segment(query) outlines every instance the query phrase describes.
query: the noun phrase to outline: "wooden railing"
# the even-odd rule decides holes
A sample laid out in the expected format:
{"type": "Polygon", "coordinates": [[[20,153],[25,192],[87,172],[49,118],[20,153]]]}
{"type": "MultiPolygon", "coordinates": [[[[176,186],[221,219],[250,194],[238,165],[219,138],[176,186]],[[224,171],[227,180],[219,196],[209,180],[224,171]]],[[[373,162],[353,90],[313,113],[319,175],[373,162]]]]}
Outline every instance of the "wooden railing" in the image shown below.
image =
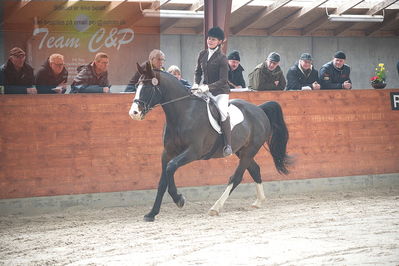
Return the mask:
{"type": "MultiPolygon", "coordinates": [[[[73,95],[0,95],[0,133],[1,139],[0,162],[0,198],[12,198],[150,189],[157,187],[160,174],[160,157],[162,150],[162,132],[164,117],[162,109],[157,108],[150,112],[145,121],[134,121],[127,115],[134,95],[128,94],[79,94],[73,95]]],[[[258,104],[271,100],[279,102],[282,106],[290,134],[288,152],[297,159],[288,176],[280,176],[275,169],[269,153],[263,147],[255,158],[261,167],[263,181],[394,173],[399,173],[399,111],[391,110],[390,92],[399,92],[395,90],[385,90],[254,92],[232,93],[230,98],[240,98],[258,104]]],[[[232,156],[225,159],[194,162],[179,169],[176,174],[176,186],[195,186],[225,184],[236,167],[237,159],[232,156]]],[[[252,181],[246,173],[243,182],[252,181]]]]}

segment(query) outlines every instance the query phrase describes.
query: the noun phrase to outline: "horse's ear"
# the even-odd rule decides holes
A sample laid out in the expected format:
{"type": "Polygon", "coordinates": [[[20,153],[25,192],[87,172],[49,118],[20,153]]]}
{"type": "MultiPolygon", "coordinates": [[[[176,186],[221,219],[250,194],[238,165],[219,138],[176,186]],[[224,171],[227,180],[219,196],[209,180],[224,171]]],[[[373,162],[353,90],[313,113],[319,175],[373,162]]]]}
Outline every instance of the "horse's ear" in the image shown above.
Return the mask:
{"type": "Polygon", "coordinates": [[[148,76],[150,73],[152,73],[152,69],[151,64],[149,61],[147,61],[146,66],[146,72],[148,76]]]}
{"type": "Polygon", "coordinates": [[[139,65],[140,64],[136,62],[138,72],[139,72],[141,75],[145,73],[144,72],[143,68],[139,65]]]}

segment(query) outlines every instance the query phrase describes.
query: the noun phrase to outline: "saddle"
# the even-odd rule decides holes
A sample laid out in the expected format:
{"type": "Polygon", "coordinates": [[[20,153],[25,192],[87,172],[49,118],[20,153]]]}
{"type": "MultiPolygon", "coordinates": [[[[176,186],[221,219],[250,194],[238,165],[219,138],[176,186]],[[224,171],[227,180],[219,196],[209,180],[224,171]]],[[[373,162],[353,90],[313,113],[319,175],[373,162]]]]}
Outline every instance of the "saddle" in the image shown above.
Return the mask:
{"type": "MultiPolygon", "coordinates": [[[[212,127],[218,134],[222,134],[220,123],[221,123],[221,116],[219,110],[215,101],[206,93],[199,95],[197,93],[197,96],[204,100],[207,104],[207,108],[208,118],[210,123],[212,127]]],[[[243,114],[239,108],[232,103],[229,103],[228,109],[228,113],[230,117],[230,122],[231,130],[233,130],[234,126],[235,126],[240,123],[244,120],[244,118],[243,114]]]]}

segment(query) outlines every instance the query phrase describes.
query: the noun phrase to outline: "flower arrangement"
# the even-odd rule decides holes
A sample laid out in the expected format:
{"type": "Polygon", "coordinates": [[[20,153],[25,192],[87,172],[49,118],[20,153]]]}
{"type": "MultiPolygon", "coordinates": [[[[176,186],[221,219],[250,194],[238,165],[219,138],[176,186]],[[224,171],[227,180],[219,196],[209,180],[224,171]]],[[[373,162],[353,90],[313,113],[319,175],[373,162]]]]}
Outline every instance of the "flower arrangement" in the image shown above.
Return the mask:
{"type": "Polygon", "coordinates": [[[375,68],[375,77],[374,75],[371,79],[371,83],[373,84],[380,83],[384,83],[386,78],[386,72],[385,68],[384,63],[379,63],[377,68],[375,68]]]}

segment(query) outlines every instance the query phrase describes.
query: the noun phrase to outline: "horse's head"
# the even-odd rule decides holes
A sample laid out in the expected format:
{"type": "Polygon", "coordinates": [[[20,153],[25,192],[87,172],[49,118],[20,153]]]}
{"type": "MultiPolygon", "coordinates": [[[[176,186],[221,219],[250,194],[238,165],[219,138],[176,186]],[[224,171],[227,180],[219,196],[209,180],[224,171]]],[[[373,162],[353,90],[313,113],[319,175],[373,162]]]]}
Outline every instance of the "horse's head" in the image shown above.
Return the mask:
{"type": "Polygon", "coordinates": [[[138,63],[137,65],[138,71],[141,75],[137,86],[134,100],[130,109],[129,114],[134,120],[143,120],[146,114],[156,105],[160,103],[162,97],[161,92],[159,86],[159,78],[152,69],[150,63],[147,63],[144,70],[138,63]]]}

